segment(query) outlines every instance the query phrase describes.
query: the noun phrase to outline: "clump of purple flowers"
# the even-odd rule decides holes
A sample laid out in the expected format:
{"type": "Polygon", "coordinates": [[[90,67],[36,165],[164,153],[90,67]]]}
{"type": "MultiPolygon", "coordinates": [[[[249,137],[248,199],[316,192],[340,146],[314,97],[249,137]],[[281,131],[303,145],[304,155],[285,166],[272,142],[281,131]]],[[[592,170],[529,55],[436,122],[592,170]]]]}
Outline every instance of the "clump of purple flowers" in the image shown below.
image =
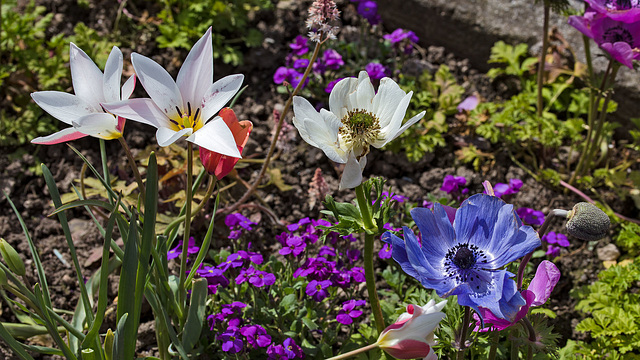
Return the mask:
{"type": "Polygon", "coordinates": [[[239,239],[243,232],[244,231],[249,231],[254,230],[252,226],[257,224],[251,221],[240,213],[233,213],[226,216],[225,220],[225,224],[231,231],[228,237],[230,239],[235,240],[239,239]]]}
{"type": "Polygon", "coordinates": [[[500,198],[503,196],[512,195],[518,193],[522,186],[523,186],[523,182],[519,179],[510,179],[508,184],[502,183],[498,183],[493,187],[494,191],[496,197],[500,198]]]}
{"type": "Polygon", "coordinates": [[[542,241],[544,241],[548,244],[547,248],[546,255],[552,258],[556,257],[560,255],[560,251],[562,247],[569,247],[570,243],[566,235],[552,231],[550,231],[542,237],[542,241]]]}
{"type": "MultiPolygon", "coordinates": [[[[183,240],[179,240],[177,246],[174,248],[169,250],[167,254],[167,259],[169,260],[174,259],[178,257],[182,254],[182,250],[183,240]]],[[[190,237],[188,243],[187,253],[190,254],[196,254],[200,251],[200,247],[196,246],[194,237],[190,237]]]]}
{"type": "Polygon", "coordinates": [[[377,25],[381,22],[381,18],[377,11],[378,7],[376,1],[370,0],[350,0],[357,3],[357,12],[364,18],[372,25],[377,25]]]}
{"type": "Polygon", "coordinates": [[[395,49],[402,50],[405,54],[409,54],[413,52],[413,48],[414,44],[418,43],[419,39],[416,34],[412,31],[406,31],[400,28],[399,28],[390,34],[387,34],[383,36],[384,39],[389,41],[395,49]]]}
{"type": "Polygon", "coordinates": [[[342,304],[342,309],[336,317],[336,320],[340,323],[345,325],[349,325],[353,323],[353,319],[356,319],[364,313],[360,310],[354,309],[357,307],[366,305],[366,300],[348,300],[342,304]]]}
{"type": "Polygon", "coordinates": [[[464,194],[468,193],[469,189],[462,189],[462,187],[466,186],[467,182],[466,177],[461,176],[446,175],[443,181],[443,185],[441,186],[440,190],[450,194],[460,192],[458,193],[464,194]]]}
{"type": "Polygon", "coordinates": [[[523,207],[517,209],[516,212],[523,222],[529,225],[543,225],[545,218],[544,212],[536,210],[529,208],[523,207]]]}
{"type": "Polygon", "coordinates": [[[287,359],[304,359],[305,355],[302,350],[300,346],[296,344],[295,340],[292,338],[286,338],[282,344],[271,344],[267,350],[268,359],[284,360],[287,359]]]}

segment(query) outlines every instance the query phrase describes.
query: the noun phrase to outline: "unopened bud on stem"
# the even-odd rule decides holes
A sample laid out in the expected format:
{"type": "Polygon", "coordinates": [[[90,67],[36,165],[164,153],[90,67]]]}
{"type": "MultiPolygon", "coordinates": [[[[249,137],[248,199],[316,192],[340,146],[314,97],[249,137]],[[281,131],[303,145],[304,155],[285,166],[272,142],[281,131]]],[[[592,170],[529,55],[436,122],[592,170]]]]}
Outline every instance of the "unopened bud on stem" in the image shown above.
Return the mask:
{"type": "Polygon", "coordinates": [[[567,212],[568,221],[566,227],[569,234],[579,239],[589,241],[598,240],[604,237],[608,234],[610,225],[610,219],[605,213],[596,206],[590,203],[584,202],[580,202],[575,205],[571,211],[567,212]]]}
{"type": "Polygon", "coordinates": [[[24,276],[26,272],[25,266],[22,260],[16,250],[4,239],[0,238],[0,253],[10,270],[19,276],[24,276]]]}

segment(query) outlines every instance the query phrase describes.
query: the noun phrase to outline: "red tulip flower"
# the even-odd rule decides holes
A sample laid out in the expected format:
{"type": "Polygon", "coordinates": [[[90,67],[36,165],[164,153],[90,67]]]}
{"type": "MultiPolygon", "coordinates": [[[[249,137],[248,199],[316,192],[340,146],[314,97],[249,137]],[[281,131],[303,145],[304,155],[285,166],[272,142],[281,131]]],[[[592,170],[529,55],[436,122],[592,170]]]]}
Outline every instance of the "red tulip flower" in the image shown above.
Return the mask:
{"type": "MultiPolygon", "coordinates": [[[[221,179],[229,173],[235,166],[239,159],[238,157],[233,157],[225,155],[200,147],[199,152],[200,158],[203,165],[211,175],[215,175],[217,179],[221,179]]],[[[243,149],[247,142],[253,125],[249,120],[239,121],[231,108],[223,108],[218,114],[224,121],[231,131],[234,137],[238,151],[242,154],[243,149]]]]}

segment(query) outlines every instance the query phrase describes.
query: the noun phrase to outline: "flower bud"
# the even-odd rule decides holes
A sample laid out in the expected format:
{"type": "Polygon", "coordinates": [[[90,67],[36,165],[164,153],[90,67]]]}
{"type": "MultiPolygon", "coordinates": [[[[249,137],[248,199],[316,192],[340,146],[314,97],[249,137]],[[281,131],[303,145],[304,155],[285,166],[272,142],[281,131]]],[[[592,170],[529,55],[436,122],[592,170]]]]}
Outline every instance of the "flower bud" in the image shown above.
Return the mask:
{"type": "Polygon", "coordinates": [[[594,240],[598,240],[604,237],[608,234],[610,225],[610,219],[605,213],[593,204],[585,202],[581,202],[576,204],[567,216],[569,220],[566,225],[569,234],[579,239],[589,241],[594,240]]]}
{"type": "MultiPolygon", "coordinates": [[[[214,152],[200,146],[199,151],[200,158],[203,165],[210,174],[215,175],[217,179],[221,179],[232,170],[240,158],[231,157],[214,152]]],[[[233,134],[238,149],[241,155],[246,144],[253,125],[250,121],[238,121],[234,112],[229,108],[223,108],[218,114],[225,122],[233,134]]]]}
{"type": "Polygon", "coordinates": [[[26,272],[25,266],[21,258],[15,249],[4,239],[0,238],[0,253],[11,271],[20,276],[24,276],[26,272]]]}
{"type": "Polygon", "coordinates": [[[6,274],[4,270],[0,268],[0,286],[3,286],[8,284],[8,280],[6,274]]]}

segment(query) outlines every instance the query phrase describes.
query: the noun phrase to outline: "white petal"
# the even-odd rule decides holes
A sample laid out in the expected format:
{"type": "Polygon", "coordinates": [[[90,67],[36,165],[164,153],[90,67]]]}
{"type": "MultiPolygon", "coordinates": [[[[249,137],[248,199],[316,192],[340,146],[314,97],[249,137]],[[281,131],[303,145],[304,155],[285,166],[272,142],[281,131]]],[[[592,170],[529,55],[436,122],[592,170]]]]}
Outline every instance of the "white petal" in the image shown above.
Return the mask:
{"type": "Polygon", "coordinates": [[[361,71],[359,75],[358,82],[358,86],[355,92],[350,96],[352,103],[351,103],[353,107],[371,112],[372,108],[372,101],[375,95],[375,91],[372,84],[366,71],[361,71]]]}
{"type": "Polygon", "coordinates": [[[88,115],[92,113],[102,112],[102,110],[95,107],[76,95],[55,91],[41,91],[32,93],[31,95],[33,99],[41,108],[54,117],[59,120],[70,125],[80,117],[88,115]]]}
{"type": "Polygon", "coordinates": [[[72,127],[62,130],[50,135],[33,139],[30,143],[48,145],[57,144],[73,140],[87,136],[87,135],[82,133],[78,131],[72,127]]]}
{"type": "Polygon", "coordinates": [[[306,128],[305,124],[307,121],[314,122],[323,122],[323,118],[315,109],[307,99],[296,95],[293,99],[293,109],[294,113],[293,124],[298,130],[303,140],[313,146],[318,147],[317,143],[312,138],[306,128]]]}
{"type": "Polygon", "coordinates": [[[211,26],[205,33],[194,45],[182,65],[177,77],[176,83],[180,90],[184,103],[190,102],[192,106],[200,106],[200,103],[207,90],[211,85],[213,81],[213,54],[211,36],[211,26]]]}
{"type": "Polygon", "coordinates": [[[349,107],[349,94],[353,93],[357,87],[358,81],[356,78],[345,78],[337,83],[334,87],[330,94],[329,101],[329,105],[330,111],[336,115],[340,119],[344,118],[350,108],[349,107]]]}
{"type": "Polygon", "coordinates": [[[406,94],[397,84],[396,82],[389,78],[382,78],[378,91],[373,100],[372,112],[380,119],[380,127],[383,129],[388,126],[392,119],[397,106],[401,100],[406,94]]]}
{"type": "Polygon", "coordinates": [[[169,118],[175,118],[178,116],[177,107],[183,111],[184,107],[180,90],[168,72],[161,66],[151,59],[137,53],[133,53],[131,57],[132,63],[137,76],[146,91],[157,106],[169,118]]]}
{"type": "Polygon", "coordinates": [[[357,161],[353,153],[349,153],[349,158],[344,169],[339,186],[339,190],[345,189],[354,188],[358,186],[362,183],[362,173],[363,169],[366,164],[366,157],[362,158],[360,162],[357,161]]]}
{"type": "Polygon", "coordinates": [[[136,98],[118,102],[102,104],[104,108],[111,113],[119,116],[153,126],[157,128],[162,127],[169,127],[170,121],[162,111],[155,104],[152,99],[144,98],[136,98]]]}
{"type": "Polygon", "coordinates": [[[117,120],[115,116],[107,113],[96,113],[81,118],[74,122],[73,125],[76,130],[88,135],[107,140],[115,139],[121,137],[122,135],[117,129],[117,120]]]}
{"type": "Polygon", "coordinates": [[[121,100],[120,93],[120,87],[123,64],[123,55],[118,47],[114,46],[109,56],[105,65],[105,70],[103,78],[103,91],[105,102],[113,102],[121,100]]]}
{"type": "MultiPolygon", "coordinates": [[[[397,137],[401,134],[410,126],[414,124],[424,117],[424,116],[426,112],[422,110],[422,112],[413,117],[409,120],[397,131],[395,135],[391,136],[387,141],[387,144],[390,140],[391,141],[397,137]]],[[[382,145],[383,147],[386,143],[382,145]]]]}
{"type": "Polygon", "coordinates": [[[191,135],[192,128],[186,128],[179,131],[175,131],[169,128],[163,127],[159,127],[156,133],[156,137],[157,141],[160,146],[164,147],[168,146],[172,144],[183,136],[187,135],[191,135]]]}
{"type": "Polygon", "coordinates": [[[79,97],[91,104],[96,106],[105,100],[102,88],[103,82],[103,74],[93,61],[88,55],[73,43],[70,43],[70,67],[74,92],[79,97]]]}
{"type": "Polygon", "coordinates": [[[378,148],[384,145],[393,139],[399,134],[398,132],[402,125],[403,120],[406,114],[406,111],[409,105],[412,94],[412,92],[410,92],[404,96],[397,105],[397,106],[391,120],[387,126],[388,127],[381,128],[380,133],[381,136],[377,142],[372,143],[373,146],[378,148]]]}
{"type": "Polygon", "coordinates": [[[238,149],[233,134],[221,117],[216,117],[190,136],[187,140],[206,149],[225,155],[238,158],[242,158],[238,149]]]}
{"type": "Polygon", "coordinates": [[[244,77],[242,74],[233,74],[235,75],[230,75],[223,78],[210,85],[203,96],[198,101],[197,106],[202,106],[202,119],[206,122],[215,115],[228,102],[234,97],[242,85],[244,77]]]}
{"type": "Polygon", "coordinates": [[[136,81],[136,77],[137,76],[133,75],[128,78],[124,84],[121,89],[121,100],[124,100],[129,99],[133,92],[135,87],[136,81]]]}

